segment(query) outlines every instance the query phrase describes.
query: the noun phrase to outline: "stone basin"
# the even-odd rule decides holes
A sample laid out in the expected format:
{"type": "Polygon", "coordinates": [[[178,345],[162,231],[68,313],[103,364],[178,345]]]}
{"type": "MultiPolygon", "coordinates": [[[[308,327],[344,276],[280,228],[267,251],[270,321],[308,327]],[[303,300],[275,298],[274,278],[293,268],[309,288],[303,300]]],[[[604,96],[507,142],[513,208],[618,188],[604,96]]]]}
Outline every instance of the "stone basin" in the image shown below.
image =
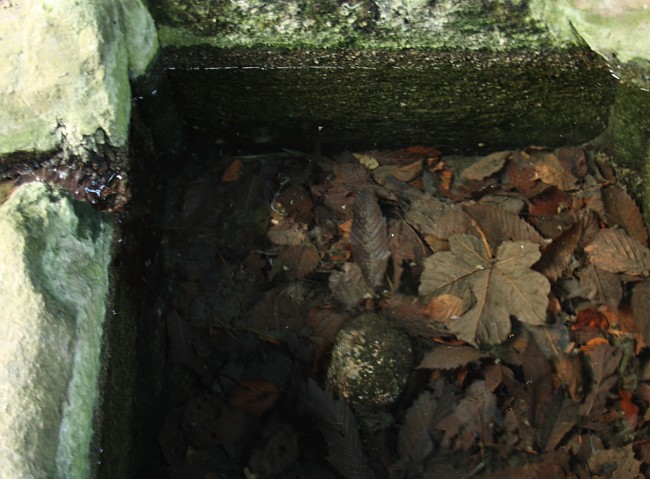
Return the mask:
{"type": "Polygon", "coordinates": [[[532,145],[555,147],[592,141],[611,156],[623,180],[648,210],[649,99],[647,59],[641,58],[648,35],[635,36],[649,24],[646,2],[627,0],[610,11],[594,2],[559,0],[473,2],[461,0],[419,2],[291,0],[287,2],[160,0],[146,8],[140,1],[32,1],[0,4],[0,43],[7,43],[7,61],[0,67],[2,91],[0,122],[0,161],[4,190],[12,190],[15,181],[42,180],[38,168],[66,166],[66,172],[105,168],[120,176],[122,206],[100,212],[69,198],[70,194],[100,204],[114,184],[99,181],[71,190],[62,169],[47,177],[50,183],[68,186],[69,193],[39,185],[21,186],[0,209],[0,226],[9,243],[1,246],[2,351],[12,342],[17,353],[1,362],[3,385],[0,406],[6,411],[19,404],[22,410],[3,419],[0,432],[0,477],[145,477],[157,453],[154,430],[159,427],[165,340],[155,258],[159,236],[155,224],[165,175],[180,166],[184,144],[199,135],[227,149],[273,150],[278,148],[371,149],[423,144],[466,155],[532,145]],[[81,281],[69,261],[85,265],[88,278],[81,281]],[[629,38],[619,22],[638,26],[629,38]],[[56,252],[64,248],[73,258],[56,252]]]}

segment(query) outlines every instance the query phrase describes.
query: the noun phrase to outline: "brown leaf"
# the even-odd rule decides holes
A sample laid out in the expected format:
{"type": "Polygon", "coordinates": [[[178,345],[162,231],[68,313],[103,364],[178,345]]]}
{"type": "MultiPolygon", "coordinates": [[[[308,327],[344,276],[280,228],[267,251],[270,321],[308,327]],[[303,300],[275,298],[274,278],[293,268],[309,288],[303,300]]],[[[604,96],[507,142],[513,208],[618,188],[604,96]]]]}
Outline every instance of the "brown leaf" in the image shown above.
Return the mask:
{"type": "Polygon", "coordinates": [[[409,224],[402,220],[390,219],[388,225],[389,248],[390,248],[393,271],[392,291],[399,289],[402,274],[404,267],[403,265],[406,261],[411,267],[411,273],[415,278],[419,278],[422,270],[422,265],[425,258],[429,254],[423,242],[418,235],[409,224]]]}
{"type": "Polygon", "coordinates": [[[367,284],[359,267],[353,263],[345,263],[341,272],[335,271],[330,274],[329,279],[329,287],[332,292],[333,297],[346,309],[352,309],[364,298],[373,296],[373,290],[367,284]]]}
{"type": "Polygon", "coordinates": [[[555,186],[561,190],[570,190],[574,189],[577,178],[570,173],[562,164],[556,155],[550,152],[540,152],[536,155],[535,168],[538,178],[546,184],[555,186]]]}
{"type": "Polygon", "coordinates": [[[402,166],[394,165],[379,166],[379,167],[372,171],[372,177],[378,184],[383,185],[387,182],[388,178],[392,177],[400,181],[408,183],[414,180],[422,174],[422,162],[418,160],[410,164],[402,166]]]}
{"type": "Polygon", "coordinates": [[[388,244],[387,225],[374,193],[368,189],[363,189],[357,196],[353,205],[353,220],[350,238],[354,260],[361,269],[368,284],[376,289],[384,283],[384,277],[390,252],[388,244]]]}
{"type": "Polygon", "coordinates": [[[534,189],[538,183],[537,174],[533,165],[529,154],[523,151],[516,151],[513,155],[508,165],[506,174],[508,182],[513,186],[525,194],[534,189]]]}
{"type": "Polygon", "coordinates": [[[600,230],[592,242],[584,248],[588,254],[591,262],[597,267],[613,273],[626,273],[632,275],[640,275],[647,274],[650,269],[650,250],[637,240],[630,237],[623,230],[611,228],[600,230]]]}
{"type": "Polygon", "coordinates": [[[327,459],[334,468],[344,477],[352,479],[368,479],[374,477],[362,444],[359,433],[359,427],[353,412],[347,402],[342,399],[335,400],[314,381],[310,379],[307,385],[307,390],[303,399],[306,407],[313,419],[314,423],[323,436],[328,448],[328,454],[327,459]]]}
{"type": "Polygon", "coordinates": [[[435,254],[426,259],[419,289],[420,296],[436,295],[468,289],[474,294],[475,304],[457,320],[450,321],[448,327],[461,339],[471,344],[484,343],[499,343],[507,337],[511,329],[510,316],[514,314],[520,321],[534,325],[545,324],[550,285],[544,276],[530,269],[531,265],[539,259],[540,255],[538,246],[526,241],[513,242],[508,240],[497,248],[495,258],[490,257],[484,244],[477,238],[467,235],[455,235],[450,238],[450,251],[435,254]]]}
{"type": "Polygon", "coordinates": [[[564,272],[572,260],[574,252],[579,242],[582,235],[582,223],[575,223],[571,228],[566,231],[557,238],[543,251],[541,259],[535,264],[534,269],[545,275],[551,281],[557,280],[564,272]]]}
{"type": "Polygon", "coordinates": [[[451,386],[444,382],[440,381],[433,386],[433,391],[425,391],[417,398],[405,414],[404,423],[400,428],[398,442],[400,454],[404,459],[408,459],[409,466],[416,470],[420,468],[422,463],[433,449],[433,444],[430,433],[431,425],[436,423],[453,412],[453,408],[457,398],[451,386]]]}
{"type": "Polygon", "coordinates": [[[222,176],[222,182],[233,182],[239,180],[241,173],[242,162],[241,159],[234,159],[229,165],[224,172],[222,176]]]}
{"type": "Polygon", "coordinates": [[[578,413],[584,417],[593,416],[597,416],[606,411],[605,404],[609,396],[610,392],[618,380],[617,369],[622,357],[622,353],[616,350],[607,343],[600,342],[585,352],[586,362],[590,367],[592,374],[590,388],[582,403],[580,405],[578,413]]]}
{"type": "Polygon", "coordinates": [[[431,351],[427,352],[416,369],[441,369],[446,370],[455,369],[466,365],[472,362],[488,356],[488,355],[474,348],[466,346],[457,346],[435,345],[431,351]]]}
{"type": "Polygon", "coordinates": [[[457,405],[453,413],[435,424],[434,428],[445,432],[441,443],[442,447],[450,447],[455,450],[463,449],[467,452],[478,440],[482,443],[489,443],[493,442],[490,424],[498,420],[498,410],[496,406],[496,396],[485,387],[485,381],[476,381],[468,387],[465,397],[457,405]]]}
{"type": "Polygon", "coordinates": [[[464,179],[480,181],[500,171],[504,166],[508,158],[511,154],[511,151],[503,151],[499,152],[493,153],[484,157],[462,170],[461,175],[464,179]]]}
{"type": "Polygon", "coordinates": [[[283,246],[297,246],[307,241],[307,237],[303,228],[299,225],[287,223],[280,223],[268,229],[267,235],[269,239],[273,244],[283,246]]]}
{"type": "Polygon", "coordinates": [[[310,195],[303,187],[297,186],[291,186],[279,194],[277,201],[292,218],[297,222],[305,224],[310,224],[313,218],[313,202],[310,195]]]}
{"type": "Polygon", "coordinates": [[[623,289],[620,278],[616,274],[608,272],[596,267],[591,263],[577,273],[580,280],[580,285],[584,291],[585,297],[597,305],[603,304],[608,306],[613,309],[617,309],[623,296],[623,289]]]}
{"type": "Polygon", "coordinates": [[[563,167],[569,171],[573,175],[579,178],[584,177],[588,171],[588,167],[584,150],[578,147],[563,147],[557,149],[555,153],[563,167]]]}
{"type": "Polygon", "coordinates": [[[439,337],[448,334],[443,323],[438,323],[434,321],[424,313],[425,305],[420,302],[419,298],[400,294],[393,294],[384,302],[382,311],[385,315],[395,321],[398,321],[405,330],[410,334],[416,336],[429,337],[439,337]]]}
{"type": "Polygon", "coordinates": [[[466,312],[470,305],[464,298],[452,294],[446,293],[438,296],[435,296],[428,302],[423,311],[427,315],[433,320],[439,322],[445,322],[456,319],[466,312]]]}
{"type": "Polygon", "coordinates": [[[342,313],[332,309],[320,308],[315,308],[310,311],[306,321],[308,325],[312,328],[317,336],[320,336],[333,343],[336,335],[342,326],[351,317],[346,313],[342,313]]]}
{"type": "Polygon", "coordinates": [[[525,241],[534,243],[542,247],[546,245],[545,241],[532,226],[516,215],[498,208],[485,205],[475,204],[464,208],[477,223],[487,238],[491,248],[494,250],[501,244],[506,241],[525,241]]]}
{"type": "Polygon", "coordinates": [[[648,233],[644,219],[635,201],[622,189],[615,185],[611,185],[602,189],[602,197],[607,221],[609,226],[619,226],[625,230],[629,236],[635,239],[646,246],[648,242],[648,233]]]}
{"type": "Polygon", "coordinates": [[[220,397],[208,394],[195,397],[188,402],[185,408],[181,425],[183,433],[190,443],[199,448],[216,446],[222,444],[230,444],[238,440],[246,431],[246,420],[244,414],[230,405],[220,397]]]}
{"type": "Polygon", "coordinates": [[[318,252],[314,246],[310,244],[291,246],[282,250],[279,255],[278,258],[289,278],[294,279],[303,279],[315,270],[319,263],[319,256],[318,252]]]}
{"type": "Polygon", "coordinates": [[[229,393],[227,399],[230,404],[239,410],[249,414],[258,415],[262,414],[274,406],[280,396],[280,390],[271,382],[261,379],[247,379],[239,382],[229,393]]]}
{"type": "Polygon", "coordinates": [[[608,449],[600,450],[594,453],[589,457],[588,462],[589,470],[593,477],[607,477],[625,479],[643,479],[644,475],[641,472],[641,462],[635,458],[634,448],[632,444],[628,444],[627,446],[614,449],[608,449]]]}
{"type": "Polygon", "coordinates": [[[646,344],[650,344],[650,281],[646,280],[635,285],[632,292],[631,305],[634,320],[646,344]]]}

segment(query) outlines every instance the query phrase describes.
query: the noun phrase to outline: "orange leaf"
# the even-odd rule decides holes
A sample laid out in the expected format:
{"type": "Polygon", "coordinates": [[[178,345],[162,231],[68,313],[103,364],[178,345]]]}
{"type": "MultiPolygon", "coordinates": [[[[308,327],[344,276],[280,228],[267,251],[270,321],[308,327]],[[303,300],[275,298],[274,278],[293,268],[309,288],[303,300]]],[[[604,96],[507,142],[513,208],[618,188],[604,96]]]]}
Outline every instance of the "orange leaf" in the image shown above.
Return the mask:
{"type": "Polygon", "coordinates": [[[620,390],[618,393],[620,400],[619,405],[621,409],[625,414],[626,418],[628,422],[633,429],[636,424],[639,410],[637,405],[632,402],[632,394],[628,391],[624,390],[620,390]]]}
{"type": "Polygon", "coordinates": [[[586,353],[593,350],[599,345],[605,344],[609,344],[608,340],[602,337],[597,337],[590,339],[587,343],[580,347],[580,351],[586,353]]]}
{"type": "Polygon", "coordinates": [[[235,159],[225,170],[222,176],[222,182],[231,182],[239,180],[241,172],[242,163],[240,159],[235,159]]]}
{"type": "Polygon", "coordinates": [[[575,331],[585,328],[592,328],[600,330],[607,330],[609,326],[607,318],[604,314],[599,311],[589,308],[591,309],[582,310],[577,313],[576,322],[570,328],[575,331]]]}

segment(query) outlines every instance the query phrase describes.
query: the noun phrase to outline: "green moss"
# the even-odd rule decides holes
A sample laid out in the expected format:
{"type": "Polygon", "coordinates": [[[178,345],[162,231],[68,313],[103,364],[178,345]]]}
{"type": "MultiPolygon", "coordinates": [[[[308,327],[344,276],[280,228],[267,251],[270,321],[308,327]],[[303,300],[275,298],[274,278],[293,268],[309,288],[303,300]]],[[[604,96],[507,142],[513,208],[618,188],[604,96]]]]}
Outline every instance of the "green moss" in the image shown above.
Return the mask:
{"type": "Polygon", "coordinates": [[[521,0],[477,1],[463,0],[412,0],[395,2],[364,0],[339,1],[331,0],[295,0],[279,2],[268,2],[253,0],[239,2],[224,0],[203,1],[193,0],[163,0],[152,5],[159,24],[161,41],[164,46],[184,46],[204,44],[222,48],[261,46],[280,48],[434,48],[463,48],[476,49],[487,48],[497,51],[510,51],[529,46],[544,47],[558,44],[542,25],[528,15],[528,2],[521,0]]]}

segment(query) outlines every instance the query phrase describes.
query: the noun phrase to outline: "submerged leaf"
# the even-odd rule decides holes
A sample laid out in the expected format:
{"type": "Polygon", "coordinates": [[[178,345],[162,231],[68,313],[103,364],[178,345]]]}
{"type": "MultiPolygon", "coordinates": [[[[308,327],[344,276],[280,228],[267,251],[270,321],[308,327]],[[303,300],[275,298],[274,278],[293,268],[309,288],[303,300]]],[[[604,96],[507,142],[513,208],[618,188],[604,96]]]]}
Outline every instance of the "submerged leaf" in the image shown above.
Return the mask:
{"type": "Polygon", "coordinates": [[[536,230],[529,224],[517,215],[501,209],[486,205],[477,204],[466,207],[465,210],[478,224],[485,235],[492,249],[496,249],[499,245],[505,241],[525,241],[534,243],[540,246],[545,246],[544,240],[536,230]]]}
{"type": "Polygon", "coordinates": [[[650,269],[650,250],[637,240],[630,237],[623,231],[619,229],[608,228],[599,231],[596,235],[594,239],[585,249],[589,256],[591,263],[597,267],[613,273],[625,273],[633,275],[638,275],[647,274],[650,269]]]}
{"type": "Polygon", "coordinates": [[[499,246],[494,259],[489,256],[485,245],[477,238],[467,235],[455,235],[450,238],[450,251],[435,254],[426,259],[419,289],[420,296],[458,291],[468,287],[474,295],[475,304],[459,318],[449,322],[448,328],[460,338],[472,344],[483,343],[499,343],[506,339],[511,329],[510,316],[514,314],[520,321],[533,325],[540,325],[545,323],[550,284],[544,276],[529,269],[540,257],[538,245],[523,241],[516,242],[508,241],[499,246]]]}
{"type": "Polygon", "coordinates": [[[363,189],[357,196],[353,205],[353,220],[350,238],[355,263],[360,267],[368,284],[375,288],[383,285],[383,279],[390,253],[388,242],[387,225],[376,198],[370,189],[363,189]]]}
{"type": "Polygon", "coordinates": [[[625,230],[629,236],[637,240],[646,246],[648,242],[648,232],[642,215],[635,201],[622,189],[614,185],[603,188],[602,195],[606,216],[609,226],[619,226],[625,230]]]}
{"type": "Polygon", "coordinates": [[[468,180],[475,180],[480,181],[496,173],[502,169],[511,153],[510,151],[502,151],[487,155],[466,168],[461,173],[462,177],[468,180]]]}

